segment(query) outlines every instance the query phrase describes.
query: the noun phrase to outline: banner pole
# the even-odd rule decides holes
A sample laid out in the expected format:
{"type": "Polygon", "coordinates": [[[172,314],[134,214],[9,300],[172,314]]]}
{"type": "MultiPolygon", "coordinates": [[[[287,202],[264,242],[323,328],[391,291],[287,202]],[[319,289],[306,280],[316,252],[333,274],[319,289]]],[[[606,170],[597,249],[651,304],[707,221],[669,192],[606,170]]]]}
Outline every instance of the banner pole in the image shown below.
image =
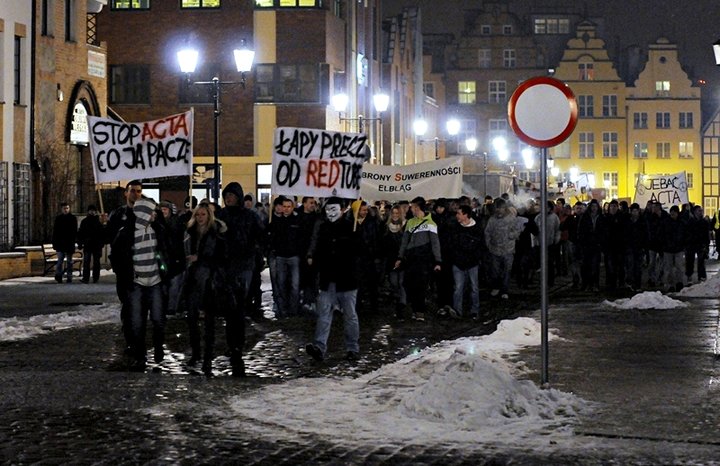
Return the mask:
{"type": "Polygon", "coordinates": [[[100,209],[100,213],[102,216],[105,212],[104,211],[104,205],[102,195],[102,190],[100,186],[101,185],[96,185],[96,191],[98,195],[100,209]]]}

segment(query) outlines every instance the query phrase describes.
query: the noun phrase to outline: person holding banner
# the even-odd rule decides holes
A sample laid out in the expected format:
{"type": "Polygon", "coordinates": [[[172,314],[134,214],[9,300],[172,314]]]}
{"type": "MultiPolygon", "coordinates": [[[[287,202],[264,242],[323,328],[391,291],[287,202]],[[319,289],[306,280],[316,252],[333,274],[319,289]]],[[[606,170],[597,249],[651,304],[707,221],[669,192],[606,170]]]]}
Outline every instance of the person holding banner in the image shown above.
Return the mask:
{"type": "Polygon", "coordinates": [[[246,299],[252,279],[256,254],[261,238],[262,226],[258,215],[253,211],[245,208],[243,203],[244,195],[242,187],[238,182],[231,182],[223,190],[222,195],[225,206],[217,214],[217,218],[225,223],[227,227],[226,239],[227,251],[227,273],[235,300],[234,308],[226,310],[226,334],[228,347],[231,353],[230,360],[232,368],[232,375],[238,377],[244,376],[245,372],[244,364],[242,357],[245,341],[245,307],[246,299]]]}
{"type": "Polygon", "coordinates": [[[344,334],[347,360],[356,362],[359,358],[359,323],[356,311],[358,280],[356,264],[361,246],[360,237],[353,227],[353,221],[344,215],[345,205],[342,200],[336,197],[332,197],[327,200],[325,207],[325,220],[320,222],[313,236],[307,258],[309,264],[317,267],[319,278],[319,295],[317,303],[317,316],[314,341],[306,346],[307,354],[317,361],[323,361],[327,350],[327,342],[332,324],[334,306],[338,305],[343,314],[344,334]]]}
{"type": "Polygon", "coordinates": [[[112,245],[109,257],[112,269],[116,276],[116,291],[121,304],[121,310],[120,314],[122,329],[126,344],[125,354],[130,355],[131,349],[132,335],[130,325],[129,293],[132,283],[132,276],[125,276],[125,269],[119,266],[123,259],[122,254],[115,247],[118,234],[123,228],[129,229],[134,228],[135,216],[133,209],[134,203],[142,198],[142,182],[138,180],[133,180],[127,183],[124,193],[126,204],[117,208],[110,214],[105,226],[105,243],[112,245]]]}
{"type": "Polygon", "coordinates": [[[402,268],[405,272],[404,279],[404,286],[411,305],[414,319],[420,321],[425,321],[426,292],[429,288],[431,273],[440,271],[442,260],[440,244],[436,225],[430,213],[426,213],[426,203],[424,197],[416,197],[410,202],[410,207],[413,217],[407,223],[394,269],[402,268]]]}

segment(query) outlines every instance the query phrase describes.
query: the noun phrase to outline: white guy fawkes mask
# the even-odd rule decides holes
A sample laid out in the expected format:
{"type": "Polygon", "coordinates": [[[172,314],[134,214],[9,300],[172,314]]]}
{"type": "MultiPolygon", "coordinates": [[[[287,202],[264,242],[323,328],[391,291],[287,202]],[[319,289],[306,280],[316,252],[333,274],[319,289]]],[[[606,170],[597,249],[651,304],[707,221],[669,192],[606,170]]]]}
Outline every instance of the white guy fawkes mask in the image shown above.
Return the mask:
{"type": "Polygon", "coordinates": [[[342,214],[342,210],[340,204],[329,204],[325,206],[325,210],[326,216],[329,221],[334,223],[336,221],[340,218],[342,214]]]}

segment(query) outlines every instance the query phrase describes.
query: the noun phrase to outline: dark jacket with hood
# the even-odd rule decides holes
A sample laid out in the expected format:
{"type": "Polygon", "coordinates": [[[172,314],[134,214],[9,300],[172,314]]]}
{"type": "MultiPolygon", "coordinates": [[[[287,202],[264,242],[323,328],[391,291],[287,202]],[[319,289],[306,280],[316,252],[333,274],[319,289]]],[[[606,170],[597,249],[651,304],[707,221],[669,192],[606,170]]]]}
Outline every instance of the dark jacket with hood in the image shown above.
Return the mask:
{"type": "Polygon", "coordinates": [[[358,254],[361,247],[361,239],[359,234],[353,231],[353,222],[345,216],[334,222],[326,220],[319,223],[309,254],[319,273],[319,288],[324,291],[328,290],[329,284],[333,282],[336,284],[336,291],[350,291],[358,288],[357,266],[358,254]]]}
{"type": "Polygon", "coordinates": [[[67,253],[73,253],[75,250],[75,246],[78,227],[77,218],[71,213],[57,215],[55,219],[52,237],[52,243],[55,250],[67,253]]]}
{"type": "Polygon", "coordinates": [[[227,230],[225,235],[229,270],[240,271],[252,270],[255,266],[255,257],[260,244],[263,227],[259,217],[256,212],[245,208],[243,204],[244,193],[240,184],[236,182],[230,182],[223,190],[223,197],[229,192],[235,194],[238,198],[238,205],[224,207],[216,215],[218,219],[225,223],[227,230]]]}

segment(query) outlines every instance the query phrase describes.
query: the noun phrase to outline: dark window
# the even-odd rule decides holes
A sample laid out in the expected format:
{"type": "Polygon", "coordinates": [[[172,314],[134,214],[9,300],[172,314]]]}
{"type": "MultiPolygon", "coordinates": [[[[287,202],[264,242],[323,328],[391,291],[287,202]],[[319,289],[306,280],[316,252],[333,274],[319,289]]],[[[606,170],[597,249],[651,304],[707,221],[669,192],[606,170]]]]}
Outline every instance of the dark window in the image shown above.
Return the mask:
{"type": "Polygon", "coordinates": [[[53,6],[53,0],[42,0],[41,25],[41,34],[44,36],[52,36],[54,31],[53,30],[54,15],[53,14],[54,9],[53,6]]]}
{"type": "Polygon", "coordinates": [[[69,42],[75,41],[76,37],[76,15],[75,0],[65,0],[65,40],[69,42]]]}
{"type": "Polygon", "coordinates": [[[118,104],[146,104],[150,103],[150,72],[148,66],[144,65],[111,66],[111,79],[110,86],[111,102],[118,104]]]}
{"type": "Polygon", "coordinates": [[[256,102],[292,102],[315,103],[320,101],[319,69],[317,65],[295,65],[263,64],[256,67],[254,85],[256,102]]]}
{"type": "Polygon", "coordinates": [[[116,10],[143,10],[150,9],[150,0],[112,0],[111,9],[116,10]]]}
{"type": "Polygon", "coordinates": [[[15,105],[20,104],[21,94],[21,66],[22,62],[21,57],[21,50],[22,38],[19,36],[15,36],[14,41],[14,97],[13,101],[15,105]]]}
{"type": "Polygon", "coordinates": [[[656,128],[659,128],[666,129],[670,128],[670,113],[668,112],[656,112],[656,128]]]}

